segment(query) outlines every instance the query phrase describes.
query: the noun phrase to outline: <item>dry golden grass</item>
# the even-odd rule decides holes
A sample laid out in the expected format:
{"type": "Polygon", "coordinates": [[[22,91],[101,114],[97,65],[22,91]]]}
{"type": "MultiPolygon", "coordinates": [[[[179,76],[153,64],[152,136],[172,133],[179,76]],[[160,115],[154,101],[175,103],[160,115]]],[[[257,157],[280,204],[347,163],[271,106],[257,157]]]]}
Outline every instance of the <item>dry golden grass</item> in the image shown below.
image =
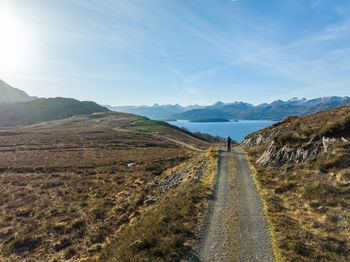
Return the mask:
{"type": "MultiPolygon", "coordinates": [[[[132,126],[133,122],[140,120],[139,116],[115,113],[103,113],[26,126],[21,126],[0,130],[0,261],[55,261],[97,258],[106,245],[119,231],[137,223],[145,213],[165,197],[156,181],[162,181],[167,175],[165,171],[196,157],[199,153],[195,153],[164,139],[153,137],[146,132],[141,132],[132,126]]],[[[174,138],[182,136],[181,132],[174,130],[168,126],[156,125],[153,132],[160,132],[174,138]]],[[[208,144],[183,134],[185,142],[208,149],[208,144]]]]}
{"type": "MultiPolygon", "coordinates": [[[[114,239],[101,256],[101,261],[123,261],[127,262],[148,261],[181,261],[185,259],[194,241],[194,236],[199,228],[203,218],[203,210],[206,210],[208,197],[211,193],[214,183],[217,170],[217,152],[210,151],[204,155],[201,155],[194,166],[192,161],[181,167],[183,175],[183,183],[179,186],[173,188],[161,197],[159,201],[140,216],[133,225],[125,228],[117,233],[114,239]]],[[[170,173],[176,173],[179,168],[170,170],[170,173]]]]}
{"type": "Polygon", "coordinates": [[[256,160],[260,157],[267,146],[257,146],[245,149],[255,170],[255,176],[269,221],[274,244],[274,251],[277,261],[350,261],[350,182],[350,128],[348,120],[350,116],[350,107],[348,106],[318,113],[300,118],[291,117],[285,121],[258,133],[262,133],[277,127],[281,129],[282,138],[278,134],[273,139],[281,145],[295,148],[302,147],[306,144],[313,145],[311,139],[319,139],[324,135],[334,138],[327,152],[321,151],[316,159],[293,165],[288,164],[270,165],[263,167],[256,164],[256,160]],[[274,191],[278,188],[279,192],[274,191]]]}

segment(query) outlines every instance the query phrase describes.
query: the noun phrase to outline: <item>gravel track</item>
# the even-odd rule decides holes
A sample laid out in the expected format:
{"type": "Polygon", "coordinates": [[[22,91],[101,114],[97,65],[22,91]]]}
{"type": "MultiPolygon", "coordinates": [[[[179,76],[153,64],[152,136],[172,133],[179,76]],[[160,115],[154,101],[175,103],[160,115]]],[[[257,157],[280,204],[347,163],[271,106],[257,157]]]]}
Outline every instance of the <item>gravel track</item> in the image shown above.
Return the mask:
{"type": "Polygon", "coordinates": [[[273,261],[270,236],[268,232],[263,210],[262,203],[257,191],[248,163],[244,154],[239,148],[234,148],[232,153],[225,152],[221,153],[219,163],[219,171],[215,187],[213,196],[209,204],[209,210],[203,226],[198,238],[194,246],[193,253],[188,260],[195,262],[224,261],[257,261],[262,262],[269,261],[273,261]]]}

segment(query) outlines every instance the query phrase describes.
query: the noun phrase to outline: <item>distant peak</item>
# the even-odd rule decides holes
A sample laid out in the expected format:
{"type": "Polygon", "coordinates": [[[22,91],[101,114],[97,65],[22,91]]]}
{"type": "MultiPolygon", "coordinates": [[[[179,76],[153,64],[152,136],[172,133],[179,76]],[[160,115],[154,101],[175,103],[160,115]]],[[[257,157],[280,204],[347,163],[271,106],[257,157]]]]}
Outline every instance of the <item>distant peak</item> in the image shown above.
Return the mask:
{"type": "Polygon", "coordinates": [[[294,97],[289,100],[287,101],[290,102],[295,102],[304,101],[307,99],[303,98],[294,97]]]}
{"type": "Polygon", "coordinates": [[[225,104],[226,103],[221,102],[223,101],[219,101],[215,103],[214,102],[213,106],[221,106],[225,104]]]}

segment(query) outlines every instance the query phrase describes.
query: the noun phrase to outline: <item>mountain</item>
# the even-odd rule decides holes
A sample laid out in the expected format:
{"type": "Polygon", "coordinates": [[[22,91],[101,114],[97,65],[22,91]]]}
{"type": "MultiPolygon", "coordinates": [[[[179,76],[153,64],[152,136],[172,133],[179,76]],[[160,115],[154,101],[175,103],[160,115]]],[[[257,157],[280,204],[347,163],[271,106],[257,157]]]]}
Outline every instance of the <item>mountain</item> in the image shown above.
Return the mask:
{"type": "Polygon", "coordinates": [[[174,118],[184,120],[197,120],[203,118],[206,113],[210,113],[210,118],[220,118],[254,120],[280,120],[292,115],[301,116],[320,111],[341,106],[350,104],[350,97],[340,97],[334,96],[332,97],[325,97],[308,100],[304,98],[301,99],[293,98],[287,101],[277,100],[269,104],[265,103],[257,106],[254,106],[248,103],[239,102],[224,104],[226,103],[219,102],[214,105],[187,111],[172,117],[174,118]]]}
{"type": "Polygon", "coordinates": [[[32,97],[23,91],[13,87],[7,84],[7,83],[0,79],[0,103],[8,103],[21,102],[25,102],[30,101],[35,99],[35,97],[32,97]]]}
{"type": "MultiPolygon", "coordinates": [[[[247,136],[241,144],[249,156],[251,163],[255,168],[255,179],[264,203],[267,216],[271,224],[273,242],[278,243],[275,247],[275,251],[279,256],[281,261],[319,261],[321,257],[323,261],[350,261],[350,244],[345,240],[349,239],[349,223],[350,211],[349,207],[350,199],[350,106],[343,106],[300,117],[293,116],[262,130],[256,132],[247,136]]],[[[347,98],[328,97],[298,102],[305,104],[312,104],[314,109],[318,109],[339,104],[347,98]]]]}
{"type": "Polygon", "coordinates": [[[204,108],[202,109],[196,109],[190,110],[176,116],[176,119],[187,120],[193,120],[191,121],[198,120],[212,118],[212,119],[217,118],[231,119],[231,115],[229,113],[222,111],[218,109],[212,108],[204,108]]]}
{"type": "Polygon", "coordinates": [[[159,120],[166,120],[171,119],[176,115],[180,114],[188,110],[199,108],[202,106],[194,105],[186,107],[183,107],[177,104],[175,105],[161,105],[155,104],[152,106],[112,106],[107,105],[105,106],[111,110],[120,112],[129,113],[135,114],[147,117],[152,119],[159,120]]]}
{"type": "Polygon", "coordinates": [[[8,126],[20,124],[28,124],[45,121],[57,120],[67,118],[72,116],[90,114],[98,112],[105,112],[109,111],[106,107],[102,107],[94,102],[84,101],[83,102],[70,98],[62,98],[58,97],[56,98],[43,98],[37,99],[27,102],[5,103],[0,104],[0,126],[8,126]]]}

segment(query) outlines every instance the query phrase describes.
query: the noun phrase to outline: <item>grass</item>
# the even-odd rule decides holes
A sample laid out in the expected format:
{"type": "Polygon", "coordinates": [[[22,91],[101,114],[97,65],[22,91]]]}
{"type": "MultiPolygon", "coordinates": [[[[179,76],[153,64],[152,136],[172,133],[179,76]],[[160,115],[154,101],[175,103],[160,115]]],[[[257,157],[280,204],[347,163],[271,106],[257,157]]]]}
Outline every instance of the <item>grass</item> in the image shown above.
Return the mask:
{"type": "Polygon", "coordinates": [[[269,144],[261,146],[256,146],[244,149],[248,156],[251,166],[255,170],[254,174],[257,185],[264,204],[264,208],[268,219],[273,242],[273,249],[276,261],[350,261],[350,234],[349,230],[350,222],[350,189],[348,183],[350,179],[349,171],[350,165],[349,142],[350,133],[347,120],[350,113],[350,106],[325,111],[303,117],[292,117],[280,123],[251,135],[249,137],[274,130],[275,134],[271,139],[279,143],[279,148],[286,146],[290,148],[306,148],[310,150],[318,144],[322,136],[328,136],[333,139],[328,146],[328,151],[320,150],[316,158],[302,163],[281,163],[262,167],[255,162],[263,153],[269,144]],[[280,188],[276,194],[276,188],[280,188]]]}
{"type": "Polygon", "coordinates": [[[215,176],[217,168],[217,156],[214,152],[210,152],[204,159],[205,163],[205,173],[201,179],[187,179],[184,184],[171,190],[159,200],[157,204],[144,213],[138,221],[131,226],[121,231],[115,236],[115,240],[109,245],[101,256],[102,261],[179,261],[185,258],[189,249],[188,245],[193,239],[200,222],[200,215],[206,204],[214,183],[215,176]]]}
{"type": "Polygon", "coordinates": [[[143,117],[139,117],[136,121],[131,124],[131,127],[137,130],[138,131],[148,133],[156,132],[160,126],[168,126],[168,124],[167,123],[163,121],[151,120],[148,119],[143,117]]]}
{"type": "MultiPolygon", "coordinates": [[[[139,132],[132,132],[131,123],[140,120],[138,116],[116,113],[103,113],[90,116],[84,116],[27,126],[22,126],[0,130],[0,261],[43,261],[82,260],[97,258],[115,235],[133,225],[169,193],[161,190],[159,183],[168,176],[167,171],[196,159],[198,154],[164,139],[149,136],[139,132]]],[[[161,126],[159,131],[173,138],[182,137],[188,143],[205,149],[209,147],[208,143],[195,139],[170,126],[161,126]]]]}

